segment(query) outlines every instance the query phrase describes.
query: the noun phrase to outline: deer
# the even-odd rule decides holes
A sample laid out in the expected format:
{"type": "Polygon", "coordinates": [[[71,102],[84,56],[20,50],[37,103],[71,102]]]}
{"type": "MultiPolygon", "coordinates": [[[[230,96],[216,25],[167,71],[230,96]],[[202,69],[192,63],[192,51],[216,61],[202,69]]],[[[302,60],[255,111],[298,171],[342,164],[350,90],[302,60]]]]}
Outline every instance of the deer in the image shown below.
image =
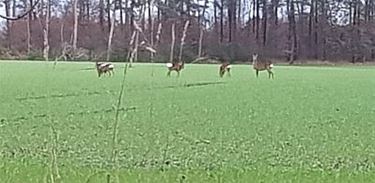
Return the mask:
{"type": "Polygon", "coordinates": [[[253,54],[252,56],[253,64],[253,68],[256,72],[256,77],[258,77],[259,73],[259,71],[264,71],[266,70],[268,72],[269,76],[269,78],[274,78],[274,75],[272,71],[271,71],[273,67],[273,65],[271,61],[267,60],[259,61],[258,58],[258,54],[253,54]]]}
{"type": "Polygon", "coordinates": [[[219,73],[220,77],[223,77],[226,71],[228,74],[228,76],[231,76],[230,71],[231,67],[230,63],[226,62],[225,62],[221,64],[219,68],[219,73]]]}
{"type": "Polygon", "coordinates": [[[177,72],[177,76],[181,75],[180,74],[180,72],[183,68],[184,70],[184,62],[175,62],[171,63],[167,63],[166,65],[168,69],[167,77],[168,75],[169,77],[172,71],[176,71],[177,72]]]}
{"type": "Polygon", "coordinates": [[[114,65],[112,63],[96,62],[96,68],[98,73],[98,77],[99,77],[103,74],[109,73],[108,74],[110,75],[108,76],[114,75],[114,65]]]}

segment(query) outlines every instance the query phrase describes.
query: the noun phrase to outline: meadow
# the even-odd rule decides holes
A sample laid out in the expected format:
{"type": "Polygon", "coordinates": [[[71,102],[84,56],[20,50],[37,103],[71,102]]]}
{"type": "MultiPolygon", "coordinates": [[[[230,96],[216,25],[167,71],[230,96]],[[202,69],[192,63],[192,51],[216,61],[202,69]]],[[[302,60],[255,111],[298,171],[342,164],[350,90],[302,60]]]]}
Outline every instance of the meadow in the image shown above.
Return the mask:
{"type": "Polygon", "coordinates": [[[275,79],[269,80],[265,71],[257,79],[250,65],[233,65],[231,77],[219,78],[217,65],[186,65],[178,79],[175,72],[170,78],[166,76],[167,70],[164,64],[136,64],[127,72],[122,102],[119,110],[117,165],[111,164],[112,139],[117,102],[122,81],[124,64],[116,64],[115,76],[98,78],[93,63],[60,63],[54,68],[53,63],[37,62],[0,62],[0,182],[10,183],[41,182],[106,182],[108,176],[116,177],[118,182],[339,182],[372,182],[375,178],[375,66],[311,67],[275,66],[275,79]]]}

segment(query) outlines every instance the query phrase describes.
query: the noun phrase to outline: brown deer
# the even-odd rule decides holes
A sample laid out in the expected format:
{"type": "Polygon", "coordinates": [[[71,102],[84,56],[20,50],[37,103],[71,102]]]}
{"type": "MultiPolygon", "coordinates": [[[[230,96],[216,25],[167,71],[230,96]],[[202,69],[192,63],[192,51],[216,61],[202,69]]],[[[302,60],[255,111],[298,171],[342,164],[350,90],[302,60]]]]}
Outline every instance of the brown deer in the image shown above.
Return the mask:
{"type": "Polygon", "coordinates": [[[103,74],[109,73],[108,74],[110,75],[108,76],[114,75],[114,65],[112,63],[96,62],[96,68],[98,73],[98,77],[99,77],[103,74]]]}
{"type": "Polygon", "coordinates": [[[170,75],[172,71],[176,71],[177,72],[177,76],[181,75],[180,74],[180,72],[183,68],[184,70],[184,62],[175,62],[173,63],[167,63],[167,65],[168,71],[167,76],[171,76],[170,75]]]}
{"type": "Polygon", "coordinates": [[[231,76],[230,72],[231,68],[231,67],[230,63],[226,62],[225,62],[221,64],[219,69],[219,73],[220,77],[223,77],[226,71],[228,74],[228,76],[231,76]]]}
{"type": "Polygon", "coordinates": [[[258,59],[258,54],[253,54],[252,56],[253,64],[253,68],[256,72],[256,77],[258,77],[259,73],[259,71],[263,71],[266,70],[268,72],[269,76],[269,78],[274,78],[274,75],[272,71],[271,71],[273,67],[273,66],[272,62],[268,60],[260,61],[258,59]]]}

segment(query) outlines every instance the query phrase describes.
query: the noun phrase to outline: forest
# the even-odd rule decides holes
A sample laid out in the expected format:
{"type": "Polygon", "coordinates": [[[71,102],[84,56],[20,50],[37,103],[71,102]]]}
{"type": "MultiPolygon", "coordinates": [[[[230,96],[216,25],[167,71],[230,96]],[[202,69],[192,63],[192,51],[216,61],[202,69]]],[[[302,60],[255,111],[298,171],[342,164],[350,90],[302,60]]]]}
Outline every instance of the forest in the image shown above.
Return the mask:
{"type": "Polygon", "coordinates": [[[196,61],[203,57],[223,58],[232,62],[248,62],[252,53],[258,53],[263,56],[291,64],[298,62],[312,61],[347,62],[369,62],[375,59],[375,41],[374,0],[2,0],[0,10],[1,17],[0,48],[0,58],[5,59],[28,60],[93,60],[126,61],[128,54],[136,50],[135,62],[167,62],[177,57],[178,50],[183,49],[180,57],[188,63],[196,61]],[[185,37],[183,34],[185,25],[187,26],[185,37]]]}

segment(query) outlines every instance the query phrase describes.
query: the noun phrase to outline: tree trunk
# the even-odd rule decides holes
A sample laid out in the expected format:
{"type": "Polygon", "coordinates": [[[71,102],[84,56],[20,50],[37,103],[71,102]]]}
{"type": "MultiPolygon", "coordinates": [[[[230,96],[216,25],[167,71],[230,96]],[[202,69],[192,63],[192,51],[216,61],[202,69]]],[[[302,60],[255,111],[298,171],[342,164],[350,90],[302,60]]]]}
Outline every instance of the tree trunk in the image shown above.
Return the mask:
{"type": "MultiPolygon", "coordinates": [[[[204,29],[203,31],[205,23],[206,22],[201,22],[199,26],[199,33],[200,31],[199,40],[198,56],[198,58],[202,56],[202,49],[203,39],[204,29]]],[[[206,9],[206,5],[207,7],[208,0],[205,0],[204,8],[203,11],[202,16],[204,20],[206,9]]]]}
{"type": "Polygon", "coordinates": [[[122,0],[119,0],[119,4],[120,14],[120,23],[121,31],[123,31],[124,21],[124,12],[122,0]]]}
{"type": "Polygon", "coordinates": [[[228,34],[228,42],[231,43],[232,41],[233,25],[233,13],[234,15],[233,9],[233,5],[232,1],[229,1],[228,10],[228,25],[229,29],[228,34]]]}
{"type": "MultiPolygon", "coordinates": [[[[32,46],[31,39],[32,36],[31,29],[32,14],[30,12],[29,15],[27,17],[27,54],[30,55],[31,53],[32,46]]],[[[26,3],[28,8],[31,8],[32,4],[31,5],[32,1],[28,2],[30,3],[26,3]]]]}
{"type": "MultiPolygon", "coordinates": [[[[137,31],[135,39],[135,44],[134,48],[135,46],[134,53],[134,60],[137,61],[138,61],[138,54],[139,40],[139,36],[140,32],[138,31],[137,31]]],[[[130,64],[130,67],[132,67],[132,64],[130,64]]]]}
{"type": "Polygon", "coordinates": [[[185,41],[188,25],[189,27],[189,22],[191,21],[187,20],[185,23],[185,25],[183,31],[181,40],[180,45],[179,60],[181,63],[182,59],[183,47],[185,43],[185,41]]]}
{"type": "Polygon", "coordinates": [[[289,46],[288,51],[289,56],[288,58],[289,64],[293,64],[296,58],[297,48],[297,43],[296,26],[295,17],[294,13],[295,13],[294,3],[295,5],[294,0],[287,0],[288,18],[289,22],[288,35],[288,40],[289,46]]]}
{"type": "Polygon", "coordinates": [[[224,38],[224,33],[223,29],[224,25],[224,0],[221,0],[220,15],[220,43],[222,43],[224,38]]]}
{"type": "Polygon", "coordinates": [[[259,38],[259,32],[260,16],[260,0],[256,0],[256,39],[258,42],[259,38]]]}
{"type": "Polygon", "coordinates": [[[353,20],[353,22],[354,27],[357,23],[357,5],[358,7],[357,3],[358,5],[357,0],[354,0],[353,4],[354,4],[353,20]]]}
{"type": "Polygon", "coordinates": [[[99,3],[99,20],[102,30],[104,30],[104,0],[100,0],[99,3]]]}
{"type": "Polygon", "coordinates": [[[232,1],[233,5],[232,6],[233,9],[232,14],[232,21],[233,27],[232,36],[232,40],[236,40],[237,28],[237,13],[236,15],[237,9],[237,0],[232,1]]]}
{"type": "Polygon", "coordinates": [[[217,0],[214,0],[214,29],[216,34],[217,32],[217,8],[216,4],[218,3],[217,0]]]}
{"type": "Polygon", "coordinates": [[[74,0],[73,11],[74,19],[74,23],[73,40],[73,45],[72,43],[73,51],[73,55],[77,54],[76,53],[77,48],[78,32],[78,11],[77,7],[78,3],[78,0],[74,0]]]}
{"type": "Polygon", "coordinates": [[[108,18],[107,22],[108,26],[107,24],[108,28],[109,33],[111,30],[111,4],[110,0],[107,0],[107,20],[108,18]]]}
{"type": "Polygon", "coordinates": [[[253,0],[253,10],[252,25],[252,33],[254,34],[256,31],[256,1],[258,0],[253,0]]]}
{"type": "Polygon", "coordinates": [[[365,0],[365,23],[367,23],[369,19],[369,9],[370,11],[369,7],[369,3],[370,5],[369,1],[371,0],[365,0]]]}
{"type": "MultiPolygon", "coordinates": [[[[108,37],[107,54],[106,61],[109,61],[111,56],[112,48],[112,42],[114,33],[115,21],[115,7],[113,10],[113,16],[109,25],[110,25],[109,35],[108,37]]],[[[110,12],[111,7],[110,4],[109,4],[108,8],[108,12],[110,12]]],[[[108,0],[108,4],[109,2],[108,0]]]]}
{"type": "Polygon", "coordinates": [[[237,23],[240,28],[242,24],[241,19],[242,21],[242,14],[241,16],[242,10],[241,12],[242,8],[241,0],[238,0],[238,11],[237,22],[239,23],[237,23]]]}
{"type": "Polygon", "coordinates": [[[204,25],[206,25],[205,16],[206,11],[206,7],[208,3],[208,0],[205,0],[204,5],[203,11],[202,14],[202,19],[200,19],[204,21],[201,21],[201,26],[204,25]]]}
{"type": "Polygon", "coordinates": [[[361,16],[361,11],[360,13],[361,9],[360,2],[358,2],[360,0],[357,0],[357,1],[356,5],[357,3],[357,9],[358,7],[357,12],[358,17],[357,24],[359,25],[362,23],[360,22],[361,16]]]}
{"type": "Polygon", "coordinates": [[[130,13],[130,17],[129,24],[131,28],[131,32],[135,31],[134,30],[133,28],[135,27],[132,25],[134,21],[134,12],[133,14],[134,8],[135,0],[131,0],[130,10],[131,12],[130,13]]]}
{"type": "MultiPolygon", "coordinates": [[[[154,0],[148,0],[149,5],[148,3],[149,8],[148,11],[149,17],[150,33],[150,41],[151,47],[154,47],[154,19],[152,15],[152,7],[154,3],[154,0]]],[[[150,59],[152,63],[154,59],[154,53],[152,52],[150,52],[150,59]]]]}
{"type": "Polygon", "coordinates": [[[315,0],[311,0],[310,8],[309,23],[308,31],[309,39],[309,48],[311,48],[312,44],[312,30],[313,26],[314,12],[314,4],[315,0]]]}
{"type": "Polygon", "coordinates": [[[92,1],[88,0],[87,0],[86,4],[87,18],[88,23],[90,20],[91,15],[90,8],[90,2],[92,1]]]}
{"type": "Polygon", "coordinates": [[[64,24],[63,20],[61,20],[60,31],[60,41],[61,45],[64,45],[64,24]]]}
{"type": "Polygon", "coordinates": [[[275,21],[274,19],[275,22],[274,23],[277,27],[278,23],[278,12],[279,0],[272,0],[274,1],[273,5],[274,7],[274,11],[275,21]]]}
{"type": "Polygon", "coordinates": [[[127,10],[128,12],[128,0],[125,0],[125,7],[124,7],[126,11],[125,12],[125,18],[124,25],[127,25],[129,16],[128,15],[127,10]]]}
{"type": "Polygon", "coordinates": [[[15,17],[16,15],[16,6],[17,8],[16,0],[12,0],[12,16],[15,17]]]}
{"type": "Polygon", "coordinates": [[[172,35],[171,36],[172,40],[171,41],[170,58],[169,60],[172,64],[173,63],[174,53],[175,37],[175,23],[172,24],[171,33],[172,35]]]}
{"type": "Polygon", "coordinates": [[[373,21],[374,17],[374,12],[375,8],[374,4],[374,0],[371,0],[370,3],[370,21],[373,21]]]}
{"type": "Polygon", "coordinates": [[[49,51],[50,47],[49,42],[49,24],[50,18],[50,0],[47,0],[46,3],[46,10],[45,21],[45,25],[43,31],[43,40],[44,38],[43,45],[44,49],[43,50],[43,56],[46,62],[47,61],[49,60],[49,51]]]}
{"type": "Polygon", "coordinates": [[[198,54],[198,58],[202,56],[202,50],[203,38],[204,32],[203,28],[200,28],[199,43],[198,54]]]}
{"type": "Polygon", "coordinates": [[[318,10],[318,2],[319,1],[315,0],[315,6],[314,11],[315,9],[315,15],[314,20],[315,18],[314,27],[314,55],[315,59],[318,59],[318,48],[317,50],[319,37],[318,30],[319,26],[318,22],[319,24],[318,17],[319,17],[318,10]]]}
{"type": "Polygon", "coordinates": [[[145,16],[146,12],[145,14],[146,10],[146,4],[142,4],[141,9],[141,23],[143,30],[146,30],[144,31],[148,30],[146,22],[146,18],[145,16]]]}
{"type": "Polygon", "coordinates": [[[267,38],[267,23],[268,15],[267,11],[268,13],[267,6],[267,0],[263,0],[263,46],[266,46],[267,38]]]}
{"type": "MultiPolygon", "coordinates": [[[[12,48],[11,33],[11,24],[10,20],[6,20],[6,32],[7,48],[10,50],[12,48]]],[[[3,2],[5,7],[5,13],[7,17],[10,17],[10,2],[7,0],[3,2]]]]}

